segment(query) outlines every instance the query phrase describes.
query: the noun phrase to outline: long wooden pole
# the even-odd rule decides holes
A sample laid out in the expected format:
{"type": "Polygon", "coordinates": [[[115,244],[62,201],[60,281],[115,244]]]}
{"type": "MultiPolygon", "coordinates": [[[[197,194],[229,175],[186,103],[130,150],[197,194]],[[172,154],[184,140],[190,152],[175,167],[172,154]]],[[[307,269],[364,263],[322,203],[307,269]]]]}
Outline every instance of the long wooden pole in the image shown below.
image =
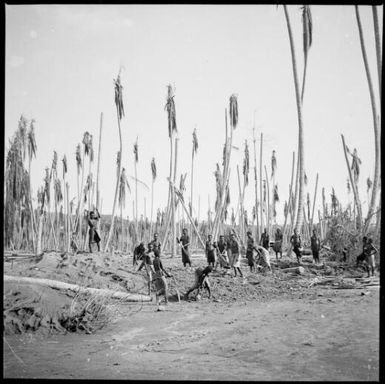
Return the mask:
{"type": "MultiPolygon", "coordinates": [[[[98,211],[99,209],[100,198],[99,181],[100,174],[101,150],[101,145],[102,139],[101,141],[102,136],[103,118],[103,112],[101,112],[100,119],[99,138],[98,155],[97,170],[96,189],[96,207],[98,211]]],[[[98,229],[100,225],[100,220],[98,220],[98,229]]]]}
{"type": "Polygon", "coordinates": [[[260,188],[260,219],[261,225],[260,234],[264,233],[263,232],[263,225],[264,227],[263,218],[263,201],[262,182],[262,163],[263,143],[263,133],[261,133],[260,150],[260,176],[259,180],[260,188]]]}
{"type": "Polygon", "coordinates": [[[318,185],[318,180],[319,174],[317,173],[316,177],[316,181],[314,195],[313,201],[312,212],[310,224],[310,229],[313,230],[313,224],[314,214],[316,198],[318,185]]]}

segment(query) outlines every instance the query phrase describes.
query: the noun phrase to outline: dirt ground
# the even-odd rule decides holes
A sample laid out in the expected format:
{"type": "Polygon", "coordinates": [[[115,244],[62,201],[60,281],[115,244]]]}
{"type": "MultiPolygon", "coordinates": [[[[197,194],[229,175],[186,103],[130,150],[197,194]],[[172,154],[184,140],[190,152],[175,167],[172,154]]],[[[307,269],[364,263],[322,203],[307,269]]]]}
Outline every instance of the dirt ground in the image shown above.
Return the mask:
{"type": "MultiPolygon", "coordinates": [[[[190,301],[173,299],[158,312],[155,303],[121,303],[112,320],[108,325],[92,334],[73,333],[45,335],[39,332],[27,332],[20,334],[3,334],[3,378],[14,378],[193,380],[364,380],[379,381],[379,285],[351,288],[336,283],[344,277],[351,281],[364,275],[362,271],[324,261],[324,269],[316,268],[308,261],[304,260],[305,275],[284,274],[273,264],[273,273],[266,272],[249,274],[245,259],[242,266],[246,279],[215,272],[211,278],[213,294],[210,300],[204,292],[201,300],[195,301],[193,294],[190,301]],[[326,275],[334,280],[333,284],[318,284],[326,275]]],[[[120,265],[124,264],[130,283],[118,279],[111,261],[107,264],[115,283],[131,291],[146,293],[144,274],[135,272],[130,257],[119,256],[120,265]]],[[[163,257],[163,264],[175,277],[172,287],[177,286],[182,294],[194,281],[193,270],[183,269],[180,258],[163,257]]],[[[40,267],[19,261],[11,267],[8,262],[3,265],[6,274],[54,278],[52,270],[48,274],[48,261],[40,260],[40,267]]],[[[72,273],[65,272],[67,266],[59,268],[63,281],[73,282],[72,273]]],[[[203,255],[196,255],[192,257],[194,267],[206,264],[203,255]]],[[[282,259],[280,267],[295,265],[294,260],[282,259]]],[[[107,276],[101,262],[98,276],[107,276]]],[[[90,255],[81,255],[79,260],[90,255]]]]}

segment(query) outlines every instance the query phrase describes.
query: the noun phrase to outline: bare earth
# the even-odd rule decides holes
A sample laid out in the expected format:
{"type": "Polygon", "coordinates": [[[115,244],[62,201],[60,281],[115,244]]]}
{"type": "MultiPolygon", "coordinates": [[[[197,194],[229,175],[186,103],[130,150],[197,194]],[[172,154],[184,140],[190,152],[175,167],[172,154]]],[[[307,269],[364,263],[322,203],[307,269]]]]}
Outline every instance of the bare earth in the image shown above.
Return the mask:
{"type": "MultiPolygon", "coordinates": [[[[379,381],[379,287],[363,289],[328,289],[318,286],[288,294],[250,297],[247,293],[249,288],[257,292],[270,277],[260,275],[249,276],[246,284],[239,278],[213,276],[213,297],[210,301],[204,292],[202,301],[192,301],[171,302],[161,311],[157,311],[154,303],[143,304],[139,303],[125,304],[120,307],[119,314],[108,326],[91,335],[72,333],[61,335],[44,336],[38,333],[27,333],[20,335],[5,335],[3,346],[3,378],[111,379],[186,380],[332,380],[379,381]],[[217,293],[220,289],[219,284],[229,290],[233,286],[244,290],[233,299],[219,298],[217,293]]],[[[180,264],[180,260],[164,260],[165,266],[180,264]]],[[[193,281],[193,271],[180,271],[190,277],[189,284],[193,281]]],[[[173,266],[173,274],[178,278],[177,268],[173,266]]],[[[248,276],[245,264],[242,268],[248,276]]]]}

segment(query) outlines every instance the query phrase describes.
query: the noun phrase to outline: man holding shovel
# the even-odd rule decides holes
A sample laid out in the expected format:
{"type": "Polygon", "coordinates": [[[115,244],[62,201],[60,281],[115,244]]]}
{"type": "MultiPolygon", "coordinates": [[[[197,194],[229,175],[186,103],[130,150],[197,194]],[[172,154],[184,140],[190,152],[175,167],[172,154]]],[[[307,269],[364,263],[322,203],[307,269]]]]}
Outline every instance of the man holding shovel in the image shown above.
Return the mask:
{"type": "Polygon", "coordinates": [[[185,227],[182,232],[182,235],[179,240],[177,237],[177,242],[181,245],[182,259],[182,261],[185,268],[188,263],[191,268],[191,262],[190,255],[188,247],[190,243],[190,239],[188,235],[187,230],[185,227]]]}

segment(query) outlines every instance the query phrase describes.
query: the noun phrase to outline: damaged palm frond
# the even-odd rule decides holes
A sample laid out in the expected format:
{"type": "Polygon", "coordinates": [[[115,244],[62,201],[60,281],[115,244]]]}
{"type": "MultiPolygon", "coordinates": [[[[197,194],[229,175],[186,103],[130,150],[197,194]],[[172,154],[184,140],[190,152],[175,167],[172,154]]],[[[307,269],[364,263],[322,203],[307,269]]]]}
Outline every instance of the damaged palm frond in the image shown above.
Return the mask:
{"type": "Polygon", "coordinates": [[[369,176],[367,179],[367,193],[369,193],[369,192],[372,187],[373,183],[370,178],[369,176]]]}
{"type": "Polygon", "coordinates": [[[243,172],[245,183],[245,185],[248,185],[248,181],[249,167],[250,167],[249,162],[249,151],[248,147],[247,140],[245,140],[244,158],[243,165],[243,172]]]}
{"type": "Polygon", "coordinates": [[[86,155],[90,155],[91,150],[92,146],[92,135],[87,131],[86,131],[83,136],[83,138],[82,142],[84,146],[84,154],[86,155]]]}
{"type": "Polygon", "coordinates": [[[305,58],[307,58],[308,52],[312,44],[312,19],[310,7],[309,5],[304,5],[302,8],[302,13],[303,35],[303,49],[305,58]]]}
{"type": "Polygon", "coordinates": [[[336,195],[335,192],[334,188],[332,188],[331,199],[331,205],[332,213],[336,214],[337,213],[338,205],[338,200],[336,195]]]}
{"type": "Polygon", "coordinates": [[[284,208],[284,216],[286,217],[288,214],[288,204],[286,200],[285,199],[284,208]]]}
{"type": "Polygon", "coordinates": [[[45,174],[44,183],[44,191],[47,203],[49,204],[50,202],[50,183],[51,181],[49,169],[47,166],[45,169],[46,176],[45,174]]]}
{"type": "Polygon", "coordinates": [[[152,178],[155,182],[155,180],[157,176],[157,170],[155,160],[155,158],[152,158],[151,165],[152,178]]]}
{"type": "Polygon", "coordinates": [[[230,97],[229,105],[230,123],[230,124],[234,130],[237,126],[238,122],[238,107],[237,96],[234,94],[233,93],[230,97]]]}
{"type": "Polygon", "coordinates": [[[66,156],[65,154],[62,160],[63,166],[63,178],[64,178],[66,173],[67,173],[68,168],[67,165],[67,161],[66,156]]]}
{"type": "Polygon", "coordinates": [[[351,187],[349,177],[347,180],[347,189],[349,195],[351,192],[351,187]]]}
{"type": "Polygon", "coordinates": [[[173,131],[177,132],[176,118],[176,114],[174,98],[175,97],[173,89],[170,83],[167,87],[168,91],[167,100],[165,107],[165,110],[167,110],[168,116],[168,130],[170,139],[172,137],[172,133],[173,131]]]}
{"type": "Polygon", "coordinates": [[[53,176],[57,177],[57,168],[58,156],[56,151],[54,151],[52,165],[51,164],[50,178],[52,179],[53,176]]]}
{"type": "Polygon", "coordinates": [[[277,162],[275,154],[276,153],[274,149],[272,152],[271,163],[272,172],[271,177],[273,178],[275,176],[275,172],[277,167],[277,162]]]}
{"type": "Polygon", "coordinates": [[[278,186],[276,183],[274,187],[273,196],[274,202],[279,202],[278,187],[278,186]]]}
{"type": "Polygon", "coordinates": [[[128,183],[126,175],[125,168],[122,168],[121,175],[120,174],[119,192],[118,201],[119,205],[121,208],[125,208],[126,192],[125,188],[128,183]]]}
{"type": "Polygon", "coordinates": [[[347,148],[349,154],[350,153],[352,157],[351,170],[353,171],[354,181],[356,184],[359,180],[360,168],[361,163],[362,163],[360,158],[358,157],[358,153],[356,148],[355,147],[352,155],[347,148]]]}
{"type": "Polygon", "coordinates": [[[123,95],[122,93],[123,87],[121,84],[120,79],[120,70],[116,80],[114,79],[115,100],[115,102],[119,119],[120,121],[124,115],[123,95]]]}
{"type": "Polygon", "coordinates": [[[198,148],[198,144],[197,133],[196,128],[194,128],[193,135],[193,151],[196,155],[198,148]]]}
{"type": "Polygon", "coordinates": [[[57,203],[61,203],[59,202],[63,201],[63,197],[61,185],[60,179],[56,178],[54,182],[55,202],[57,203]]]}
{"type": "Polygon", "coordinates": [[[222,191],[222,174],[219,166],[217,162],[216,166],[216,170],[214,173],[216,181],[216,198],[215,209],[217,210],[221,201],[222,191]]]}
{"type": "Polygon", "coordinates": [[[79,143],[76,148],[76,158],[77,170],[78,174],[80,173],[80,169],[82,168],[81,149],[81,145],[79,143]]]}
{"type": "Polygon", "coordinates": [[[30,129],[28,133],[28,151],[29,157],[31,160],[33,156],[34,157],[36,158],[36,153],[37,147],[35,138],[34,127],[35,120],[33,118],[30,123],[30,129]]]}
{"type": "Polygon", "coordinates": [[[307,185],[308,183],[308,178],[306,172],[304,172],[304,184],[307,185]]]}
{"type": "Polygon", "coordinates": [[[134,145],[133,153],[134,153],[135,162],[138,163],[138,138],[137,136],[136,141],[134,145]]]}
{"type": "Polygon", "coordinates": [[[183,193],[186,189],[185,186],[185,182],[187,175],[187,174],[186,172],[183,176],[181,173],[180,178],[179,190],[183,193]]]}
{"type": "Polygon", "coordinates": [[[308,191],[307,196],[307,213],[308,219],[310,222],[311,213],[310,215],[311,209],[310,195],[308,191]]]}

